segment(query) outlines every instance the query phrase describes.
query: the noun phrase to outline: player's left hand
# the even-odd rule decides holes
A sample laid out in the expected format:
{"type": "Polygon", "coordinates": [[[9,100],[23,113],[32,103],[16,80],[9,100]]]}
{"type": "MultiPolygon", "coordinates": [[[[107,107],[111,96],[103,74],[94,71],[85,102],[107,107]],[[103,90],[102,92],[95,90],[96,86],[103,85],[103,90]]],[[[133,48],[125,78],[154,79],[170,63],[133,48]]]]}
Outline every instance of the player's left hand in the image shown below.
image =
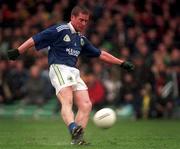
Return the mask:
{"type": "Polygon", "coordinates": [[[129,72],[133,71],[135,67],[134,64],[130,63],[132,62],[127,61],[123,62],[120,66],[124,69],[125,69],[129,72]]]}

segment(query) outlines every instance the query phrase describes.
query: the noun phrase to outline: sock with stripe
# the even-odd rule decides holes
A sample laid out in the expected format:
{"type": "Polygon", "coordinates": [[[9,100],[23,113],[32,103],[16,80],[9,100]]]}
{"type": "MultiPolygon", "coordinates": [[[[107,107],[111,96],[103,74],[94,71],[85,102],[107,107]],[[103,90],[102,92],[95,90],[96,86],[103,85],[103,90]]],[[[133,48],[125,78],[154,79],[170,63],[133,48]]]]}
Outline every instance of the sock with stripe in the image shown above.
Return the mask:
{"type": "Polygon", "coordinates": [[[73,123],[70,123],[68,127],[70,132],[71,134],[72,132],[72,130],[77,127],[77,124],[75,122],[71,122],[73,123]]]}

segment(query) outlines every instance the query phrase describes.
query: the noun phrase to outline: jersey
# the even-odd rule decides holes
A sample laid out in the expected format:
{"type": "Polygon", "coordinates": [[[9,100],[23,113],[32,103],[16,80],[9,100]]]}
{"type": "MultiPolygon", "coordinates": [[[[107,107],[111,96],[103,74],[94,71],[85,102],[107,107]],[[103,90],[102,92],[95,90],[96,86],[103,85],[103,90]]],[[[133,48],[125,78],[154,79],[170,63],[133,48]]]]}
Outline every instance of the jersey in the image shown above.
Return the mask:
{"type": "Polygon", "coordinates": [[[63,64],[72,67],[76,67],[77,60],[80,55],[83,55],[89,57],[99,57],[101,53],[101,51],[93,46],[87,38],[79,33],[75,31],[75,30],[71,24],[72,23],[69,23],[65,24],[61,24],[52,26],[37,34],[36,34],[32,37],[35,43],[35,48],[38,50],[45,49],[43,48],[47,48],[49,49],[48,54],[48,61],[49,65],[54,64],[63,64]]]}

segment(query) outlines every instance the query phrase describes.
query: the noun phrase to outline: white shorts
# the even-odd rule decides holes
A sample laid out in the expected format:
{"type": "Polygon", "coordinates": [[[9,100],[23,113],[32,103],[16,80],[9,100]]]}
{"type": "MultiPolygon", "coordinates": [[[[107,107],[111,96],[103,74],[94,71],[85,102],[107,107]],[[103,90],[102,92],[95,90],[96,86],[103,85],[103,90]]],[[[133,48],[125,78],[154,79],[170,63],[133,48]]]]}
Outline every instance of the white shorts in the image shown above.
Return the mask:
{"type": "Polygon", "coordinates": [[[68,86],[72,86],[73,87],[73,91],[80,90],[86,90],[88,89],[86,85],[82,79],[81,79],[79,70],[73,67],[66,66],[66,65],[57,64],[53,64],[50,66],[49,75],[50,79],[52,84],[56,91],[56,94],[58,94],[61,89],[68,86]]]}

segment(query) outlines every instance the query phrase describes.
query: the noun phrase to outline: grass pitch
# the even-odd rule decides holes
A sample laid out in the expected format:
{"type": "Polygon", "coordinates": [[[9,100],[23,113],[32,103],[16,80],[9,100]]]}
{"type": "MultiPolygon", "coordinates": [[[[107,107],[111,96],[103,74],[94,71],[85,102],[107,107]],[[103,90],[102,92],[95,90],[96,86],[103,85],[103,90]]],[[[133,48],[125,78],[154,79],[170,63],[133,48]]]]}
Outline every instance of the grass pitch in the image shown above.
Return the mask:
{"type": "Polygon", "coordinates": [[[27,119],[8,119],[0,118],[0,149],[72,149],[78,149],[82,148],[93,149],[176,149],[180,148],[180,121],[176,120],[158,120],[136,121],[122,121],[118,120],[118,121],[112,128],[108,129],[99,129],[90,121],[86,131],[85,138],[92,144],[89,146],[76,146],[70,145],[70,136],[64,124],[61,120],[53,119],[43,119],[39,120],[27,119]]]}

